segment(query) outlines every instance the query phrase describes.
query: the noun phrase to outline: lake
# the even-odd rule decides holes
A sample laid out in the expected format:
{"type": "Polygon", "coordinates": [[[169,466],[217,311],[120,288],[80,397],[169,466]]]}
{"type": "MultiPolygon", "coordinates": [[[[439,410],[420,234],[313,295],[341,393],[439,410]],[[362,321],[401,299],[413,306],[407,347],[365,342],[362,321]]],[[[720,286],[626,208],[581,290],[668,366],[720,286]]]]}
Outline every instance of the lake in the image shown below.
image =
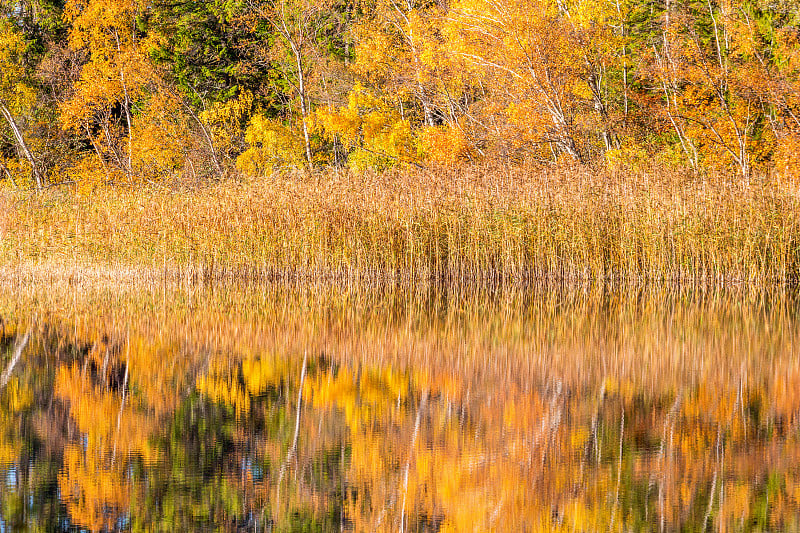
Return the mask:
{"type": "Polygon", "coordinates": [[[479,287],[400,284],[236,284],[77,282],[36,283],[17,280],[2,284],[0,305],[0,530],[251,531],[799,531],[800,515],[800,296],[786,288],[676,286],[546,285],[479,287]]]}

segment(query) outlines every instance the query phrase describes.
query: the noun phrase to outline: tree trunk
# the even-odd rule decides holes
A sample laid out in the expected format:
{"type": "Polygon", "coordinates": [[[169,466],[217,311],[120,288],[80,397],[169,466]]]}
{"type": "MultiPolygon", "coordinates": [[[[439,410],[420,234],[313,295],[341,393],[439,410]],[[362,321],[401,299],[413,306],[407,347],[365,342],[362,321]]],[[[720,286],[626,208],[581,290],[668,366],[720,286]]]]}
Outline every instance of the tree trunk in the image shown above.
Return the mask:
{"type": "Polygon", "coordinates": [[[28,147],[11,112],[4,102],[0,99],[0,111],[8,123],[11,128],[19,148],[29,163],[31,167],[37,189],[41,189],[44,184],[44,180],[41,174],[33,156],[28,147]]]}
{"type": "MultiPolygon", "coordinates": [[[[130,104],[131,106],[124,70],[120,65],[120,80],[123,88],[124,104],[123,106],[127,125],[128,148],[126,172],[129,179],[132,174],[132,123],[130,113],[130,104]]],[[[114,34],[116,42],[118,60],[121,59],[121,46],[118,34],[115,30],[114,34]]]]}
{"type": "Polygon", "coordinates": [[[298,91],[299,95],[302,119],[302,124],[305,146],[305,152],[310,172],[313,171],[313,161],[311,151],[310,138],[308,130],[307,121],[308,109],[307,109],[305,81],[303,72],[302,57],[298,47],[292,45],[296,59],[298,75],[298,91]]]}
{"type": "Polygon", "coordinates": [[[120,69],[120,73],[124,95],[124,108],[128,133],[128,143],[127,172],[129,178],[132,173],[132,125],[130,113],[130,101],[124,75],[124,70],[120,69]]]}
{"type": "Polygon", "coordinates": [[[189,104],[184,103],[185,108],[190,115],[196,122],[200,128],[211,153],[212,163],[219,176],[222,176],[223,170],[218,158],[213,139],[208,130],[198,116],[194,112],[189,104]]]}
{"type": "Polygon", "coordinates": [[[32,330],[32,325],[23,337],[22,339],[18,339],[14,347],[14,352],[6,368],[2,374],[0,374],[0,392],[5,387],[9,380],[13,371],[21,356],[22,352],[28,343],[32,330]]]}

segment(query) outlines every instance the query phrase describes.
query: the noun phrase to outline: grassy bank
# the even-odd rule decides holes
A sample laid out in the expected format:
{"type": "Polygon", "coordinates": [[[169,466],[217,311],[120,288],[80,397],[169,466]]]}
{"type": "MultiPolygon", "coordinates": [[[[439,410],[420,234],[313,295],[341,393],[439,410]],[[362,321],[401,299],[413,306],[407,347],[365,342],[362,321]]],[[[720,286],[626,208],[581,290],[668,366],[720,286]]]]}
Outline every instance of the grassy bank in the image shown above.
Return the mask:
{"type": "Polygon", "coordinates": [[[115,267],[140,275],[173,272],[204,278],[229,276],[391,278],[468,280],[497,279],[592,279],[728,281],[789,281],[800,277],[800,198],[766,182],[717,177],[705,180],[676,173],[649,171],[621,176],[581,169],[543,170],[476,168],[458,171],[426,171],[359,176],[334,172],[318,176],[278,176],[251,182],[230,181],[196,188],[104,188],[82,193],[66,187],[35,194],[9,191],[0,193],[0,263],[5,271],[37,268],[49,272],[115,267]]]}

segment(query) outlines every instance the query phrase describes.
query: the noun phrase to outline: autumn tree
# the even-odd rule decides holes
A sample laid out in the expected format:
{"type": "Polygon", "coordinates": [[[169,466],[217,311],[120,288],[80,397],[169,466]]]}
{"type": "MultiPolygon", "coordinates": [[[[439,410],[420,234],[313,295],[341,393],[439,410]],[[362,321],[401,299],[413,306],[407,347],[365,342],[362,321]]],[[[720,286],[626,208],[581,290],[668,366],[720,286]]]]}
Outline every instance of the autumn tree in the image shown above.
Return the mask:
{"type": "Polygon", "coordinates": [[[757,96],[764,109],[764,124],[759,140],[766,140],[754,154],[758,157],[769,156],[774,167],[782,177],[791,179],[800,167],[800,77],[800,36],[797,31],[797,23],[800,18],[800,11],[794,3],[785,1],[773,2],[755,0],[738,7],[734,21],[732,37],[737,43],[735,53],[740,60],[745,60],[749,66],[746,73],[748,86],[757,96]],[[764,149],[772,152],[765,155],[764,149]]]}
{"type": "Polygon", "coordinates": [[[643,64],[642,75],[654,81],[662,97],[660,110],[667,118],[686,159],[695,170],[702,168],[735,168],[741,176],[748,177],[756,164],[762,164],[771,157],[775,131],[769,131],[769,102],[783,90],[774,91],[786,78],[777,84],[771,80],[777,72],[775,61],[779,38],[773,15],[765,16],[754,2],[692,2],[680,3],[671,1],[666,3],[660,17],[661,32],[651,42],[650,61],[643,64]]]}
{"type": "Polygon", "coordinates": [[[370,11],[354,28],[356,39],[356,60],[353,68],[364,80],[394,96],[403,119],[412,118],[415,108],[421,110],[420,121],[426,126],[432,127],[442,119],[437,114],[435,101],[437,94],[436,79],[437,59],[444,59],[436,55],[439,38],[437,27],[442,21],[444,10],[436,3],[416,0],[397,1],[393,0],[375,2],[370,11]]]}
{"type": "Polygon", "coordinates": [[[255,107],[275,110],[275,99],[261,93],[275,75],[272,69],[257,68],[249,51],[249,43],[252,38],[251,28],[238,23],[243,7],[240,3],[216,2],[203,2],[192,0],[165,0],[154,3],[143,22],[148,34],[148,53],[153,62],[166,70],[170,81],[180,93],[179,105],[199,142],[194,146],[205,146],[192,165],[209,163],[216,175],[223,175],[231,161],[239,155],[245,146],[244,129],[255,107]]]}
{"type": "Polygon", "coordinates": [[[89,167],[79,172],[100,173],[112,183],[119,177],[131,178],[152,171],[174,168],[182,163],[181,147],[189,140],[179,124],[182,119],[179,99],[163,82],[163,75],[150,61],[146,52],[149,47],[136,22],[145,8],[134,0],[74,0],[66,4],[65,16],[70,23],[69,40],[71,48],[86,51],[87,58],[69,99],[61,105],[61,117],[64,127],[85,138],[93,149],[95,157],[84,161],[89,167]]]}
{"type": "MultiPolygon", "coordinates": [[[[348,3],[326,0],[287,0],[269,1],[251,0],[246,4],[238,22],[248,28],[253,37],[246,48],[254,68],[271,70],[274,74],[267,87],[275,99],[286,98],[286,105],[273,110],[263,108],[248,128],[249,145],[256,151],[264,150],[285,154],[284,159],[291,163],[297,161],[292,148],[300,139],[305,166],[309,169],[315,168],[312,119],[313,109],[325,91],[331,64],[341,61],[343,42],[339,35],[347,15],[348,3]]],[[[252,164],[255,156],[253,151],[242,160],[245,165],[252,164]]]]}
{"type": "MultiPolygon", "coordinates": [[[[30,112],[35,96],[32,88],[29,83],[23,58],[26,51],[26,45],[21,35],[7,20],[0,18],[0,113],[9,129],[18,153],[28,163],[35,187],[40,188],[46,183],[44,177],[29,144],[19,118],[20,114],[30,112]]],[[[0,159],[1,169],[13,183],[13,174],[4,161],[0,159]]]]}
{"type": "Polygon", "coordinates": [[[356,57],[350,68],[356,81],[339,109],[328,108],[319,110],[318,121],[326,135],[343,142],[349,152],[349,163],[353,168],[371,167],[379,169],[398,164],[418,164],[423,160],[435,163],[454,164],[473,155],[482,154],[482,139],[481,120],[475,120],[475,106],[479,89],[461,59],[450,52],[441,29],[447,18],[447,6],[442,3],[412,0],[408,1],[379,0],[369,4],[363,16],[352,26],[356,57]]]}
{"type": "Polygon", "coordinates": [[[612,63],[619,47],[614,30],[618,13],[613,4],[593,1],[557,2],[548,0],[532,2],[514,0],[499,2],[466,0],[452,4],[446,31],[452,53],[463,59],[472,73],[485,89],[488,102],[484,111],[494,123],[494,142],[506,143],[513,138],[510,149],[562,155],[579,162],[586,161],[593,150],[593,136],[597,130],[606,150],[616,142],[613,130],[616,119],[609,97],[608,73],[615,67],[612,63]]]}
{"type": "Polygon", "coordinates": [[[413,163],[416,158],[416,143],[411,121],[402,114],[391,99],[380,97],[358,83],[349,93],[347,104],[336,109],[319,109],[316,115],[317,124],[328,135],[340,141],[348,152],[348,164],[355,170],[364,170],[368,168],[383,170],[397,164],[413,163]]]}

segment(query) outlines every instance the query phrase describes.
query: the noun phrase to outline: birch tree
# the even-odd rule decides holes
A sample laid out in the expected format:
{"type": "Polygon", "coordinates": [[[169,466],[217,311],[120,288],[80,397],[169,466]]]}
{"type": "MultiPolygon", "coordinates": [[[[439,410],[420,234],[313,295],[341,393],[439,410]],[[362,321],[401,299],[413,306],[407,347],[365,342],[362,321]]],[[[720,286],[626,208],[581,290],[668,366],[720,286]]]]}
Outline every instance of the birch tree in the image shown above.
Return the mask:
{"type": "Polygon", "coordinates": [[[84,66],[71,99],[61,107],[64,126],[85,136],[91,143],[109,181],[113,181],[113,172],[121,172],[129,178],[132,174],[133,146],[133,104],[145,95],[147,85],[154,77],[149,61],[141,49],[135,23],[136,15],[140,8],[134,0],[70,0],[65,7],[65,15],[71,24],[69,39],[70,45],[75,49],[85,48],[89,54],[89,60],[84,66]]]}
{"type": "Polygon", "coordinates": [[[314,105],[314,82],[325,54],[322,48],[326,45],[327,33],[340,12],[340,7],[326,0],[277,0],[273,2],[250,0],[241,19],[243,23],[249,26],[255,37],[249,47],[253,63],[263,68],[274,69],[280,73],[280,83],[288,87],[293,97],[292,113],[296,113],[302,138],[305,161],[309,171],[314,169],[311,116],[314,105]]]}
{"type": "Polygon", "coordinates": [[[26,83],[26,74],[21,58],[25,49],[25,43],[20,33],[16,31],[8,22],[0,19],[0,114],[8,127],[17,149],[18,154],[29,164],[35,187],[42,188],[45,184],[45,179],[27,140],[18,117],[21,111],[29,109],[32,104],[34,96],[30,88],[26,83]]]}

